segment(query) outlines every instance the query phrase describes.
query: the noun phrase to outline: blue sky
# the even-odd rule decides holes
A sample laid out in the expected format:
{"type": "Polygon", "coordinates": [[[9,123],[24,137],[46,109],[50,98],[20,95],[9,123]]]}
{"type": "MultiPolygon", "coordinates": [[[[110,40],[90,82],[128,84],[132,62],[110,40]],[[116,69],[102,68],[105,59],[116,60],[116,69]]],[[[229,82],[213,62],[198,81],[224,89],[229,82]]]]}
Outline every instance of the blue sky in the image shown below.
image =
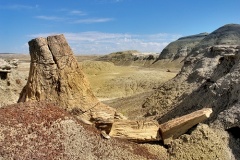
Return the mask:
{"type": "Polygon", "coordinates": [[[230,23],[240,23],[240,0],[20,0],[0,0],[0,53],[6,52],[17,53],[28,53],[28,41],[39,36],[46,37],[50,35],[63,33],[68,41],[75,54],[107,54],[115,51],[128,50],[138,50],[142,52],[160,52],[170,42],[180,37],[205,32],[211,32],[224,25],[230,23]]]}

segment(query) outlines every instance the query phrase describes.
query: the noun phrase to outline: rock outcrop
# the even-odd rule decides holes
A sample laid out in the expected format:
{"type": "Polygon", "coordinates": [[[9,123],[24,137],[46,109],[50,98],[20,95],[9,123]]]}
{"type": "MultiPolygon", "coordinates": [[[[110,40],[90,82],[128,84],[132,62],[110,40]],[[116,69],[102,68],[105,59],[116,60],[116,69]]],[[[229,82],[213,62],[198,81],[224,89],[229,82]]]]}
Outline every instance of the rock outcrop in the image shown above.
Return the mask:
{"type": "Polygon", "coordinates": [[[8,61],[5,60],[0,58],[0,73],[10,73],[12,68],[17,68],[18,64],[18,60],[17,59],[13,59],[8,61]]]}
{"type": "Polygon", "coordinates": [[[28,81],[21,94],[18,102],[35,101],[47,101],[52,102],[57,104],[68,111],[78,116],[80,115],[88,119],[110,119],[114,118],[115,110],[99,102],[92,92],[89,84],[84,74],[78,64],[75,58],[71,49],[63,35],[57,35],[55,36],[50,36],[46,38],[37,38],[29,41],[31,60],[29,76],[28,81]]]}
{"type": "Polygon", "coordinates": [[[26,82],[26,75],[22,74],[19,73],[18,62],[18,60],[16,59],[11,59],[7,60],[3,59],[0,58],[0,99],[1,99],[0,103],[0,107],[11,104],[16,103],[19,97],[19,94],[21,91],[26,82]]]}

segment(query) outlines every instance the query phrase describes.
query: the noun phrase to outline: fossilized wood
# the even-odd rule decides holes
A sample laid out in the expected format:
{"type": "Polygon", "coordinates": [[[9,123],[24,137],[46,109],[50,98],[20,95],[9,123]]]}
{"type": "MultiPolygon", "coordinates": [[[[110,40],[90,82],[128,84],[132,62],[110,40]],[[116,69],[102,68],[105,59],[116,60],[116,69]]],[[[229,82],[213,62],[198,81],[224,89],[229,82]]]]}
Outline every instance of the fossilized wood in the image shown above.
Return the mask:
{"type": "Polygon", "coordinates": [[[107,118],[114,118],[115,109],[107,106],[98,101],[98,100],[94,95],[86,78],[83,72],[79,66],[77,61],[73,54],[73,53],[64,36],[65,35],[56,35],[54,36],[50,36],[46,38],[37,38],[29,41],[29,47],[31,59],[30,70],[27,84],[22,91],[18,102],[33,101],[47,101],[52,102],[57,104],[61,107],[72,113],[77,116],[81,115],[82,116],[87,119],[93,118],[91,112],[94,112],[94,118],[103,119],[106,117],[97,111],[104,110],[108,116],[107,118]]]}
{"type": "Polygon", "coordinates": [[[199,110],[184,116],[171,120],[165,123],[160,125],[160,133],[162,138],[164,142],[164,144],[168,144],[172,138],[173,139],[174,139],[187,132],[190,128],[199,123],[205,120],[211,116],[212,110],[211,108],[205,108],[200,110],[199,110]]]}
{"type": "Polygon", "coordinates": [[[157,121],[142,121],[124,120],[115,120],[112,126],[111,130],[109,134],[110,136],[119,138],[131,140],[131,141],[142,142],[158,141],[161,139],[159,133],[159,125],[157,121]]]}

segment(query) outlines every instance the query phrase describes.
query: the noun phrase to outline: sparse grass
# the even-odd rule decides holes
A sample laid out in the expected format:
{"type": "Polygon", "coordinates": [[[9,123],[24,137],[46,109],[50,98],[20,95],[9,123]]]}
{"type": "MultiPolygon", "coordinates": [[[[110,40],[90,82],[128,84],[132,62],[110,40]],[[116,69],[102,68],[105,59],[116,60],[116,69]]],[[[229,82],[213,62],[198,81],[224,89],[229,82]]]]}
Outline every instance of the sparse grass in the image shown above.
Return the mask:
{"type": "Polygon", "coordinates": [[[125,97],[130,96],[152,90],[152,89],[157,87],[164,82],[172,78],[177,74],[176,70],[169,72],[165,69],[152,68],[148,68],[132,66],[115,66],[111,63],[107,62],[89,61],[86,63],[82,63],[83,68],[84,72],[87,76],[87,77],[96,96],[101,99],[109,99],[125,97]]]}

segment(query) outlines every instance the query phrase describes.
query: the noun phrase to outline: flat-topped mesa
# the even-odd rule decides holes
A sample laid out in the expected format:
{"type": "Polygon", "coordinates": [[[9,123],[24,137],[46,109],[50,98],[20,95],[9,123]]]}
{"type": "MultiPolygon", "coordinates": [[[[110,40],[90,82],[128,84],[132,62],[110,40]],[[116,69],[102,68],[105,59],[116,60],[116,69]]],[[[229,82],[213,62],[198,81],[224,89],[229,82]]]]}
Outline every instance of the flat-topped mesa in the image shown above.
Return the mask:
{"type": "MultiPolygon", "coordinates": [[[[29,47],[31,58],[30,70],[27,84],[22,91],[18,102],[33,101],[47,101],[51,102],[56,103],[63,108],[77,115],[80,115],[90,110],[103,110],[109,113],[109,118],[115,114],[115,110],[99,102],[91,90],[89,83],[86,78],[73,54],[73,52],[65,39],[64,35],[57,35],[53,36],[50,36],[46,38],[37,38],[29,41],[29,47]]],[[[91,114],[90,112],[88,117],[89,119],[91,114]]]]}

